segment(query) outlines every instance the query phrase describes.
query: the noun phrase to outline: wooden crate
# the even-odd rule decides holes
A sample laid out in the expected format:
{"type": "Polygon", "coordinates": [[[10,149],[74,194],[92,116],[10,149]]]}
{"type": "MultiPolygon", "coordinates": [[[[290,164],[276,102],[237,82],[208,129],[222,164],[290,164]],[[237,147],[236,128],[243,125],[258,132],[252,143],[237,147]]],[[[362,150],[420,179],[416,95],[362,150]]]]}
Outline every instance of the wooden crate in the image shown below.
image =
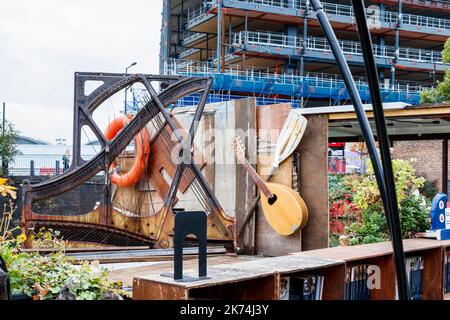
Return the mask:
{"type": "MultiPolygon", "coordinates": [[[[305,252],[300,254],[309,256],[322,257],[344,260],[348,266],[353,263],[379,265],[381,273],[381,288],[372,290],[371,295],[371,299],[376,300],[392,300],[396,298],[396,278],[394,258],[391,242],[384,242],[371,244],[348,247],[338,247],[305,252]]],[[[422,239],[409,239],[403,241],[405,256],[409,256],[420,255],[424,256],[424,277],[423,300],[439,300],[443,299],[443,282],[444,254],[443,245],[447,244],[440,241],[422,239]]],[[[450,241],[447,245],[450,246],[450,241]]]]}
{"type": "MultiPolygon", "coordinates": [[[[372,290],[370,299],[377,300],[396,300],[396,277],[393,250],[390,242],[372,244],[348,247],[339,247],[315,250],[291,254],[287,256],[249,261],[223,264],[210,267],[208,271],[211,279],[188,283],[176,282],[169,278],[163,277],[158,274],[138,277],[134,279],[133,299],[210,299],[275,300],[280,298],[281,277],[286,276],[313,274],[319,274],[325,276],[323,300],[344,300],[345,268],[353,264],[370,264],[379,266],[381,273],[381,288],[372,290]]],[[[450,300],[450,294],[444,295],[444,259],[446,251],[450,251],[450,241],[440,241],[424,239],[411,239],[403,241],[405,256],[424,255],[424,277],[423,300],[450,300]]]]}
{"type": "MultiPolygon", "coordinates": [[[[133,285],[133,300],[165,300],[180,299],[184,300],[197,299],[252,300],[276,300],[280,298],[280,283],[281,275],[290,275],[305,272],[322,274],[326,277],[324,287],[324,299],[343,299],[343,291],[344,261],[293,255],[246,262],[213,266],[208,269],[208,274],[210,278],[195,282],[176,282],[171,278],[155,274],[135,278],[133,285]]],[[[195,276],[194,270],[186,270],[186,274],[195,276]]]]}
{"type": "MultiPolygon", "coordinates": [[[[391,252],[386,252],[373,250],[373,251],[367,249],[362,246],[354,246],[352,247],[339,247],[324,249],[309,251],[301,253],[303,255],[327,258],[343,260],[346,264],[346,267],[353,264],[365,264],[376,265],[380,267],[381,275],[381,284],[380,289],[373,289],[371,292],[371,300],[393,300],[395,297],[395,270],[391,252]]],[[[342,286],[344,286],[345,278],[344,278],[342,286]]]]}

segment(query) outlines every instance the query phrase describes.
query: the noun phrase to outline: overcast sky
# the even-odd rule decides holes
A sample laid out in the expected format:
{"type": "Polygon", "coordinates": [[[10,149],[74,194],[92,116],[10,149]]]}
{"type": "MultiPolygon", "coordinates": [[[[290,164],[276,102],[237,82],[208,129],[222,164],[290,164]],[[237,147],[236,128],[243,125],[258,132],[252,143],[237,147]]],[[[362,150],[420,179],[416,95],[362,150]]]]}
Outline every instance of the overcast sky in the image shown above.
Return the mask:
{"type": "Polygon", "coordinates": [[[72,139],[73,99],[73,76],[75,71],[124,72],[126,67],[135,60],[138,64],[128,72],[159,73],[159,50],[162,0],[38,0],[0,0],[0,100],[7,103],[6,118],[14,123],[16,127],[24,135],[54,143],[56,138],[65,138],[70,145],[72,139]]]}

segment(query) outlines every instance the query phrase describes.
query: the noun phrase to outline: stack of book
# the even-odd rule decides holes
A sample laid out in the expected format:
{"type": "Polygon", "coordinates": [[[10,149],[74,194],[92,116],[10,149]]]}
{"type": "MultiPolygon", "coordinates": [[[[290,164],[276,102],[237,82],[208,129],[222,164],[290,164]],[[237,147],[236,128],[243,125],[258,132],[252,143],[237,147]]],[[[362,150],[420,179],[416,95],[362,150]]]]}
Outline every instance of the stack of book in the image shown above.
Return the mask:
{"type": "Polygon", "coordinates": [[[370,300],[370,290],[367,284],[368,276],[368,264],[360,264],[362,265],[350,266],[346,268],[345,285],[345,300],[370,300]]]}
{"type": "Polygon", "coordinates": [[[280,300],[322,300],[323,293],[324,277],[320,275],[302,275],[304,276],[299,276],[281,277],[281,293],[280,300]]]}
{"type": "Polygon", "coordinates": [[[450,293],[450,251],[448,252],[446,252],[445,259],[444,280],[444,289],[445,293],[450,293]]]}
{"type": "Polygon", "coordinates": [[[405,259],[407,279],[409,283],[411,299],[414,300],[421,300],[423,292],[423,279],[424,257],[422,256],[416,256],[412,257],[408,257],[405,259]]]}

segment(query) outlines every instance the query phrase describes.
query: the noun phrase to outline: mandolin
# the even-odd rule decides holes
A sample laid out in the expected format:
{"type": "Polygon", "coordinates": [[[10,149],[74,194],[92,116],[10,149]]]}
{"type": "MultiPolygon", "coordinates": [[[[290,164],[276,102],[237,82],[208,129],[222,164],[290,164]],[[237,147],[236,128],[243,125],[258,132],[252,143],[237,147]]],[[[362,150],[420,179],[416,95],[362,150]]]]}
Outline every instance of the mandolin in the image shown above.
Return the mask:
{"type": "Polygon", "coordinates": [[[265,183],[249,163],[245,156],[245,151],[238,136],[234,140],[234,148],[237,160],[246,170],[252,180],[256,185],[261,194],[261,203],[262,209],[267,220],[270,225],[278,234],[286,236],[291,235],[297,231],[303,229],[307,222],[308,218],[308,210],[304,201],[297,192],[286,186],[275,183],[265,183]]]}

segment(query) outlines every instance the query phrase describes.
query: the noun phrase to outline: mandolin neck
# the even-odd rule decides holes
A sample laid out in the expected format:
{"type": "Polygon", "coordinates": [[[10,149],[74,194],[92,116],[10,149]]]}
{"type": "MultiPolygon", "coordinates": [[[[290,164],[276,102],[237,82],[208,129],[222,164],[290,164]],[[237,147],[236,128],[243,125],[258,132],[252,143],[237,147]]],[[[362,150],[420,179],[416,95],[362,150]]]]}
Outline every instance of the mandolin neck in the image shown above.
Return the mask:
{"type": "Polygon", "coordinates": [[[258,188],[265,196],[268,200],[274,196],[261,178],[254,169],[248,162],[246,159],[239,159],[241,163],[244,167],[250,176],[252,180],[257,186],[258,188]]]}

